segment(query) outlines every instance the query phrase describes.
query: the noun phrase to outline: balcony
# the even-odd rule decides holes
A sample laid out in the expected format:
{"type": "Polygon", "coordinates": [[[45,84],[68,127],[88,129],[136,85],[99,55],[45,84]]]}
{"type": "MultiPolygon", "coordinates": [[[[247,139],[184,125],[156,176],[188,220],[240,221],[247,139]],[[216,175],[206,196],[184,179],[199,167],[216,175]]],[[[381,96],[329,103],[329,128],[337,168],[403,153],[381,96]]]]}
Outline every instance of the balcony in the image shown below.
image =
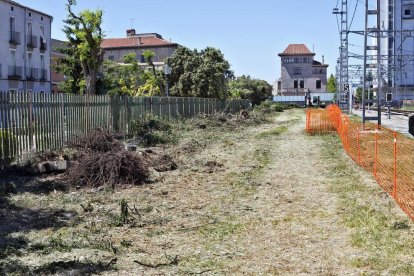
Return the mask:
{"type": "Polygon", "coordinates": [[[48,76],[47,72],[48,73],[47,69],[41,69],[40,72],[40,81],[44,82],[48,80],[48,76]]]}
{"type": "Polygon", "coordinates": [[[39,47],[41,52],[45,52],[47,49],[47,44],[41,37],[40,39],[40,47],[39,47]]]}
{"type": "Polygon", "coordinates": [[[37,36],[29,35],[27,35],[27,47],[31,49],[36,48],[37,48],[37,36]]]}
{"type": "Polygon", "coordinates": [[[10,34],[10,38],[9,43],[12,45],[20,45],[21,43],[21,33],[19,32],[11,31],[10,34]]]}
{"type": "Polygon", "coordinates": [[[13,79],[17,80],[21,79],[23,74],[22,75],[23,68],[20,66],[11,65],[9,66],[8,67],[8,77],[9,79],[13,79]]]}
{"type": "Polygon", "coordinates": [[[27,68],[26,71],[26,76],[27,80],[38,80],[39,78],[39,69],[37,68],[27,68]]]}

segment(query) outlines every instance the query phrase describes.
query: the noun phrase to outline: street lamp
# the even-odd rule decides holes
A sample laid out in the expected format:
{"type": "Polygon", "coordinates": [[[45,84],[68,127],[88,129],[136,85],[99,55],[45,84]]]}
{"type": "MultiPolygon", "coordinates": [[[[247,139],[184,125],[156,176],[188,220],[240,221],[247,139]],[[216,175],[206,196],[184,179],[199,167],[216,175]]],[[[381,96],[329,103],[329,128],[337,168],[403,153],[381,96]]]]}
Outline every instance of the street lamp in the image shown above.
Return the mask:
{"type": "Polygon", "coordinates": [[[166,77],[166,96],[169,97],[169,80],[168,80],[170,73],[171,75],[172,68],[167,64],[165,64],[164,67],[164,73],[166,77]]]}

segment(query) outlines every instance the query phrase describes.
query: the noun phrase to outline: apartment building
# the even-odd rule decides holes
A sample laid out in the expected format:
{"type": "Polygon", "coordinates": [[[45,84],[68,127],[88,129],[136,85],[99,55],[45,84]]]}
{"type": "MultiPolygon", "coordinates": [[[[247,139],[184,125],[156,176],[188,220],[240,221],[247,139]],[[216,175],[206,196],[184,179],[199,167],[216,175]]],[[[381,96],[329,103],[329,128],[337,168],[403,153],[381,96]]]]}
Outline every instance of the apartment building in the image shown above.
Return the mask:
{"type": "Polygon", "coordinates": [[[43,92],[48,94],[51,90],[50,75],[50,49],[52,16],[25,6],[13,1],[5,0],[0,0],[0,91],[25,91],[37,93],[43,92]]]}
{"type": "Polygon", "coordinates": [[[388,58],[382,61],[383,74],[382,76],[386,83],[391,87],[399,88],[404,87],[414,88],[414,0],[381,0],[381,9],[380,13],[381,21],[381,29],[386,30],[393,31],[388,37],[381,39],[381,54],[387,56],[388,58]]]}
{"type": "Polygon", "coordinates": [[[179,45],[164,39],[160,34],[154,33],[145,33],[137,34],[133,28],[126,31],[126,38],[113,38],[103,39],[101,46],[105,51],[104,59],[122,63],[124,56],[131,53],[135,53],[140,65],[144,67],[146,66],[146,62],[142,53],[146,50],[154,51],[155,55],[153,62],[156,67],[160,67],[164,66],[164,60],[168,57],[172,56],[179,45]]]}
{"type": "Polygon", "coordinates": [[[326,92],[327,76],[327,69],[328,65],[324,64],[324,60],[321,62],[314,60],[315,53],[311,52],[305,44],[290,44],[283,52],[278,54],[281,59],[281,76],[277,84],[277,95],[304,95],[309,92],[313,93],[318,92],[326,92]]]}

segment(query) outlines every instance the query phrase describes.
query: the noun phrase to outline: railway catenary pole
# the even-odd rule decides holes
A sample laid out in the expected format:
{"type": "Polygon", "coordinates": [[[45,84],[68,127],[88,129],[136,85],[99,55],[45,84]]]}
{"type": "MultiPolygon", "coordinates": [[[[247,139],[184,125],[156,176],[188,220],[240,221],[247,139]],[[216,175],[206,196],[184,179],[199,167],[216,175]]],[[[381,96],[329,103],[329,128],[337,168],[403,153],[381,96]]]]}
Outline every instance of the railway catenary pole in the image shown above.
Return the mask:
{"type": "Polygon", "coordinates": [[[339,32],[340,38],[340,44],[339,53],[340,51],[339,60],[339,78],[338,101],[338,105],[343,111],[347,111],[351,113],[352,109],[352,94],[351,90],[349,86],[348,73],[348,46],[349,48],[348,39],[349,30],[348,19],[348,0],[341,0],[341,11],[337,8],[333,8],[333,15],[340,15],[340,28],[339,32]]]}

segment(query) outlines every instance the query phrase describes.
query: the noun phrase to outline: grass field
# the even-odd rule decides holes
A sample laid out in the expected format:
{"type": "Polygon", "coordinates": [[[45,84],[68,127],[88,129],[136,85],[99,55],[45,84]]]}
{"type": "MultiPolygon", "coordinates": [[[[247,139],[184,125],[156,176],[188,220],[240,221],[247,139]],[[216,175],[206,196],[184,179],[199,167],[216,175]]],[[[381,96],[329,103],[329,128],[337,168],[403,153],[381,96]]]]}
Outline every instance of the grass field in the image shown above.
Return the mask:
{"type": "MultiPolygon", "coordinates": [[[[334,135],[310,136],[304,133],[305,115],[303,110],[295,109],[271,115],[268,120],[246,123],[227,121],[207,122],[203,128],[190,127],[188,122],[175,126],[181,135],[177,144],[150,148],[155,152],[171,156],[178,166],[177,170],[162,172],[152,172],[151,183],[140,186],[129,186],[118,190],[81,188],[68,188],[60,184],[58,176],[39,178],[21,177],[13,180],[18,187],[17,192],[0,196],[0,274],[145,275],[206,275],[229,274],[311,275],[382,274],[410,275],[414,273],[414,259],[413,224],[391,199],[380,189],[371,176],[360,168],[344,153],[338,137],[334,135]],[[128,207],[128,215],[121,214],[121,204],[128,207]]],[[[189,123],[197,127],[201,123],[195,119],[189,123]]]]}

